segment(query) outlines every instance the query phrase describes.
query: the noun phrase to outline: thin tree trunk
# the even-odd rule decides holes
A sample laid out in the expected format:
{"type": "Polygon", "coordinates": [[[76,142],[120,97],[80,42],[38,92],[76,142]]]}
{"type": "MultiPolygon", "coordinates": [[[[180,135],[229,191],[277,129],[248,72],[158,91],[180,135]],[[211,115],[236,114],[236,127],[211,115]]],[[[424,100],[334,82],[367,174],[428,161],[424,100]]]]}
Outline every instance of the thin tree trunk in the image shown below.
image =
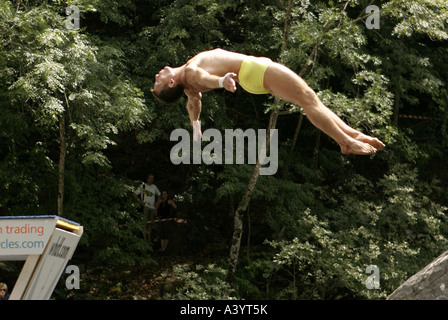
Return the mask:
{"type": "Polygon", "coordinates": [[[298,138],[299,133],[303,122],[304,114],[302,113],[300,113],[298,121],[294,135],[290,150],[292,152],[294,151],[298,138]]]}
{"type": "Polygon", "coordinates": [[[292,8],[292,0],[288,0],[288,4],[285,18],[284,31],[284,35],[283,39],[282,44],[280,55],[286,50],[286,47],[289,39],[290,27],[290,23],[292,8]]]}
{"type": "Polygon", "coordinates": [[[66,115],[62,114],[59,120],[59,125],[60,143],[59,154],[58,177],[58,190],[57,209],[57,213],[60,217],[63,215],[64,195],[64,183],[65,167],[66,147],[66,143],[65,120],[65,116],[66,115]]]}
{"type": "Polygon", "coordinates": [[[64,210],[65,174],[65,164],[67,151],[66,134],[66,113],[69,109],[69,105],[67,96],[64,91],[64,95],[66,104],[66,111],[62,112],[62,113],[59,119],[59,130],[60,140],[59,153],[58,176],[58,187],[57,208],[57,212],[58,216],[63,216],[64,210]]]}
{"type": "MultiPolygon", "coordinates": [[[[252,175],[249,181],[246,191],[235,212],[234,217],[234,231],[232,239],[232,243],[230,251],[229,261],[226,279],[228,283],[233,283],[237,265],[239,254],[243,230],[243,215],[247,208],[256,185],[259,176],[259,172],[261,165],[260,159],[258,159],[253,171],[252,175]]],[[[267,136],[266,139],[266,155],[267,153],[267,149],[270,144],[271,131],[275,128],[278,116],[278,112],[273,111],[271,113],[267,136]]]]}
{"type": "Polygon", "coordinates": [[[233,283],[237,265],[240,247],[243,230],[243,214],[247,207],[256,184],[259,174],[259,170],[261,165],[259,161],[257,161],[252,175],[247,187],[246,191],[235,212],[234,217],[234,230],[232,239],[232,243],[230,251],[229,261],[226,279],[228,283],[233,283]]]}
{"type": "MultiPolygon", "coordinates": [[[[234,230],[230,252],[228,268],[226,278],[227,283],[233,283],[237,265],[243,230],[243,214],[246,210],[255,187],[259,176],[259,172],[261,165],[260,159],[258,159],[251,177],[248,184],[246,191],[235,212],[234,219],[234,230]]],[[[281,47],[280,58],[286,47],[289,37],[289,31],[290,27],[289,24],[291,16],[293,2],[292,0],[288,0],[288,4],[285,21],[283,42],[281,47]]],[[[276,110],[271,111],[270,119],[266,141],[266,155],[267,153],[267,149],[270,143],[271,130],[275,128],[278,116],[279,104],[279,99],[275,98],[276,110]]]]}

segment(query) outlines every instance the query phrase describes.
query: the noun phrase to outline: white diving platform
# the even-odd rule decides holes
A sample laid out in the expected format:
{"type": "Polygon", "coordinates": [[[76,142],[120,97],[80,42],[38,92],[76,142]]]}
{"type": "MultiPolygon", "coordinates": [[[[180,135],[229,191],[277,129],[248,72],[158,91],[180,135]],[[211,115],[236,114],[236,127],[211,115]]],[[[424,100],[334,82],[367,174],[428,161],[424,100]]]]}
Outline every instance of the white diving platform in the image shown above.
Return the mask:
{"type": "Polygon", "coordinates": [[[67,262],[71,259],[83,233],[83,228],[80,224],[55,215],[42,215],[40,216],[0,216],[0,261],[16,261],[25,260],[23,267],[11,293],[9,300],[49,300],[66,266],[67,262]]]}

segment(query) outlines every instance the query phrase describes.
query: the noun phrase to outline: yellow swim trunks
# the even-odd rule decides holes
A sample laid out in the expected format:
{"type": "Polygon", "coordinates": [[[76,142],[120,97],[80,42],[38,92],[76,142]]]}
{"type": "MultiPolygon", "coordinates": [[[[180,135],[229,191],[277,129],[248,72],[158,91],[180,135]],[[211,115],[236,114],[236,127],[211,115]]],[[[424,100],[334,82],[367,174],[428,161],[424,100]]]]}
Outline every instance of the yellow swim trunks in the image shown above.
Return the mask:
{"type": "Polygon", "coordinates": [[[270,91],[264,87],[264,75],[268,66],[273,62],[268,58],[255,57],[251,57],[244,60],[243,61],[238,74],[239,82],[242,88],[251,93],[256,94],[265,94],[270,91]]]}

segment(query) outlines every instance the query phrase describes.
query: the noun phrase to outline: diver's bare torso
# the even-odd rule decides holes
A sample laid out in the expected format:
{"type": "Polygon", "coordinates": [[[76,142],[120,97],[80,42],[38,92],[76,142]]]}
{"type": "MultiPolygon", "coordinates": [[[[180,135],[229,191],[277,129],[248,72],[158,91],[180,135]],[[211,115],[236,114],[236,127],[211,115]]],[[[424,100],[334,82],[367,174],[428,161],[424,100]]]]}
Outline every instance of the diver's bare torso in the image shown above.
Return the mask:
{"type": "Polygon", "coordinates": [[[243,60],[248,57],[246,55],[228,51],[221,49],[213,49],[215,50],[205,51],[198,54],[189,60],[184,66],[183,64],[184,70],[181,77],[182,84],[187,91],[206,92],[211,90],[214,88],[209,88],[189,80],[185,72],[185,68],[200,68],[212,75],[221,77],[231,72],[238,74],[240,68],[243,60]]]}

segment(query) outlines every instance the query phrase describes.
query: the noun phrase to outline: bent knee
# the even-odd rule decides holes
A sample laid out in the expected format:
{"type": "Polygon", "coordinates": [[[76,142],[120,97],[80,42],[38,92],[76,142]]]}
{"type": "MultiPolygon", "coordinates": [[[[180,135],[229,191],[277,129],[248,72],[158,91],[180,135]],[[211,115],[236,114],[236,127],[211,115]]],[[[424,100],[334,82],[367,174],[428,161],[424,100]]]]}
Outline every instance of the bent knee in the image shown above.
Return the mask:
{"type": "Polygon", "coordinates": [[[297,99],[300,105],[305,108],[308,107],[315,107],[319,105],[319,99],[316,94],[314,90],[308,86],[307,87],[302,89],[297,95],[297,99]]]}

